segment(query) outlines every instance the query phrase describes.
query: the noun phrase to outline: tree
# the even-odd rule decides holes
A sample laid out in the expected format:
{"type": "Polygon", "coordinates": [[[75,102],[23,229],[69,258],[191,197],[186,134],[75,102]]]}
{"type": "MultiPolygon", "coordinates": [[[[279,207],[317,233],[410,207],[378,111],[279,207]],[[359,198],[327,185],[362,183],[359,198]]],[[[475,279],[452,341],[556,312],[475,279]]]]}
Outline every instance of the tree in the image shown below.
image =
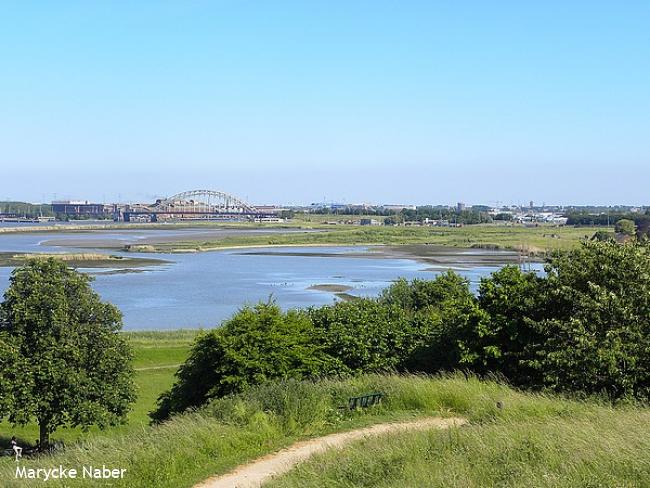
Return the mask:
{"type": "Polygon", "coordinates": [[[408,347],[400,364],[403,369],[432,373],[444,370],[451,370],[461,367],[471,369],[478,359],[472,347],[478,341],[477,337],[486,318],[486,314],[480,310],[476,298],[470,290],[468,280],[450,270],[431,280],[414,279],[410,282],[402,278],[381,293],[378,302],[387,306],[396,307],[406,313],[408,327],[401,326],[406,337],[402,340],[408,347]]]}
{"type": "Polygon", "coordinates": [[[285,219],[293,219],[295,216],[295,211],[292,209],[288,209],[290,210],[282,210],[279,215],[280,218],[285,219]]]}
{"type": "Polygon", "coordinates": [[[618,233],[629,236],[633,236],[636,235],[636,230],[637,228],[635,223],[633,220],[625,219],[621,219],[616,222],[615,230],[618,233]]]}
{"type": "Polygon", "coordinates": [[[546,385],[558,390],[593,393],[604,392],[612,399],[628,396],[648,399],[650,395],[650,249],[646,243],[634,242],[621,245],[611,242],[585,242],[579,248],[566,252],[556,252],[546,266],[547,295],[544,302],[548,317],[538,322],[538,330],[546,339],[533,363],[543,375],[546,385]]]}
{"type": "Polygon", "coordinates": [[[163,421],[171,415],[206,403],[209,399],[243,391],[249,387],[271,380],[292,378],[299,379],[317,376],[328,370],[328,358],[315,340],[315,333],[306,312],[291,310],[285,313],[273,302],[259,304],[254,307],[245,306],[220,327],[199,336],[193,346],[189,357],[176,373],[177,380],[170,390],[159,397],[157,409],[149,415],[156,422],[163,421]]]}
{"type": "Polygon", "coordinates": [[[539,385],[540,381],[538,372],[530,366],[530,362],[545,339],[544,335],[537,329],[536,323],[545,317],[548,311],[544,302],[545,290],[545,280],[532,272],[524,272],[519,268],[513,265],[504,267],[480,282],[478,303],[481,309],[489,318],[483,322],[482,334],[477,334],[475,342],[467,345],[471,350],[475,351],[484,371],[500,372],[515,384],[528,386],[539,385]]]}
{"type": "Polygon", "coordinates": [[[8,418],[11,423],[24,425],[35,419],[39,426],[41,445],[47,446],[51,434],[60,426],[79,426],[85,429],[95,424],[102,428],[123,422],[130,405],[135,398],[131,361],[132,353],[128,343],[118,334],[121,327],[121,314],[117,308],[101,301],[99,296],[89,287],[90,277],[67,268],[62,261],[50,258],[30,260],[25,266],[13,271],[0,311],[0,350],[2,357],[0,370],[0,418],[8,418]]]}

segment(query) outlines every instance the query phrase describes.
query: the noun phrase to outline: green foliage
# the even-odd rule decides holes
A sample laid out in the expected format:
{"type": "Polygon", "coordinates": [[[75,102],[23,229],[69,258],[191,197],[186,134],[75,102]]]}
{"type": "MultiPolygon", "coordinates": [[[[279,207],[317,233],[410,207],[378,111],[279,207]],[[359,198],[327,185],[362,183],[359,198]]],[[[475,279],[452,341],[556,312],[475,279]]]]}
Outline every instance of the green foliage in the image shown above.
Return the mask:
{"type": "Polygon", "coordinates": [[[637,228],[634,220],[626,219],[621,219],[616,222],[615,230],[618,233],[629,236],[635,236],[637,228]]]}
{"type": "Polygon", "coordinates": [[[414,280],[410,282],[400,279],[380,295],[379,302],[396,306],[409,313],[412,329],[420,331],[417,347],[409,349],[403,362],[403,369],[431,373],[475,366],[483,358],[472,349],[477,342],[483,323],[487,318],[484,312],[479,309],[477,300],[470,290],[468,280],[449,270],[432,280],[414,280]]]}
{"type": "Polygon", "coordinates": [[[544,315],[546,311],[542,289],[543,279],[531,272],[523,272],[520,268],[513,266],[506,266],[488,278],[482,280],[479,289],[478,306],[487,316],[478,332],[474,337],[475,341],[467,344],[467,348],[475,352],[480,361],[480,373],[499,372],[517,384],[530,386],[539,384],[538,372],[529,366],[528,361],[545,339],[544,335],[538,331],[536,324],[544,315]]]}
{"type": "Polygon", "coordinates": [[[649,398],[650,388],[650,250],[647,244],[632,243],[623,245],[589,242],[572,251],[554,254],[547,265],[546,294],[544,305],[547,311],[545,319],[539,322],[538,329],[546,337],[546,343],[538,351],[535,364],[544,375],[545,382],[556,389],[568,391],[605,392],[614,399],[626,396],[649,398]]]}
{"type": "Polygon", "coordinates": [[[380,293],[379,302],[389,305],[394,305],[408,312],[416,312],[438,307],[446,300],[462,300],[471,298],[467,280],[452,271],[448,271],[431,280],[414,279],[410,282],[402,278],[398,280],[380,293]]]}
{"type": "Polygon", "coordinates": [[[279,215],[280,218],[285,219],[293,219],[295,216],[295,211],[293,210],[282,210],[279,215]]]}
{"type": "Polygon", "coordinates": [[[595,232],[591,239],[592,240],[600,242],[605,242],[610,241],[615,239],[615,237],[611,232],[599,230],[600,231],[595,232]]]}
{"type": "Polygon", "coordinates": [[[275,303],[262,303],[252,307],[244,307],[220,328],[201,334],[196,340],[189,357],[176,374],[177,380],[173,387],[159,398],[158,407],[151,415],[153,421],[162,421],[172,414],[204,404],[208,399],[242,391],[253,385],[280,378],[300,378],[318,375],[329,369],[328,363],[329,359],[315,340],[315,332],[307,314],[300,311],[291,311],[284,313],[275,303]]]}
{"type": "MultiPolygon", "coordinates": [[[[173,241],[152,245],[156,251],[165,252],[183,249],[202,250],[236,246],[295,245],[342,245],[383,244],[390,245],[421,244],[462,248],[489,246],[497,246],[501,249],[524,249],[541,254],[546,250],[573,248],[598,229],[588,229],[560,226],[541,225],[534,227],[495,225],[476,225],[459,227],[399,226],[364,226],[346,225],[328,226],[308,221],[310,226],[314,225],[320,228],[320,232],[295,232],[283,233],[279,232],[268,235],[251,233],[235,236],[227,236],[199,243],[195,241],[173,241]]],[[[298,221],[293,226],[301,225],[298,221]]]]}
{"type": "Polygon", "coordinates": [[[332,359],[332,372],[348,374],[399,369],[411,354],[423,341],[428,335],[428,323],[413,321],[403,309],[395,305],[386,305],[371,299],[361,299],[348,302],[340,302],[334,305],[310,310],[310,316],[318,335],[317,339],[325,351],[332,359]]]}
{"type": "Polygon", "coordinates": [[[467,210],[458,211],[457,209],[453,208],[438,206],[421,206],[414,210],[406,208],[401,211],[402,219],[408,221],[422,221],[426,219],[435,220],[442,220],[451,221],[461,224],[478,224],[491,222],[492,218],[487,211],[487,207],[477,206],[467,210]]]}
{"type": "Polygon", "coordinates": [[[41,443],[47,444],[51,433],[59,426],[80,426],[85,429],[94,424],[102,428],[122,422],[134,398],[133,373],[131,365],[132,353],[128,344],[118,333],[121,328],[121,314],[114,306],[102,302],[89,285],[90,278],[67,268],[63,262],[50,258],[29,261],[26,266],[14,270],[0,310],[0,350],[3,354],[0,364],[0,417],[7,417],[11,423],[23,425],[34,419],[39,423],[41,443]]]}
{"type": "Polygon", "coordinates": [[[0,214],[4,214],[9,216],[29,218],[35,218],[43,216],[48,217],[54,216],[51,205],[47,204],[33,204],[24,202],[6,201],[2,201],[0,204],[0,214]]]}

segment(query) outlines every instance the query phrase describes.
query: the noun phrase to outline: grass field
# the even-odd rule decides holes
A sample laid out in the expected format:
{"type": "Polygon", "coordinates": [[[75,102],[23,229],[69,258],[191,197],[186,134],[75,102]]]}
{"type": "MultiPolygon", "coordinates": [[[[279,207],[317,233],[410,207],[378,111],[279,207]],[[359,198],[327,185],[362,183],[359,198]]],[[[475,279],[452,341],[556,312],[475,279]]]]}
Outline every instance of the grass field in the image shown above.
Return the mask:
{"type": "Polygon", "coordinates": [[[386,245],[425,244],[465,248],[480,247],[523,251],[532,254],[539,254],[556,249],[567,249],[573,247],[583,239],[591,237],[597,231],[607,231],[607,228],[558,226],[542,224],[536,227],[506,224],[490,224],[470,225],[458,228],[446,227],[396,227],[348,225],[343,223],[349,220],[357,220],[365,216],[320,215],[299,215],[294,219],[285,223],[213,222],[187,222],[144,224],[108,224],[97,226],[86,226],[76,225],[41,228],[36,227],[0,229],[5,232],[86,232],[99,229],[193,229],[291,229],[291,233],[278,232],[271,235],[250,235],[231,236],[205,241],[184,241],[180,240],[153,244],[128,246],[130,251],[159,252],[187,252],[206,251],[230,247],[250,246],[333,245],[361,245],[382,244],[386,245]],[[329,225],[325,223],[339,221],[341,225],[329,225]],[[296,232],[297,229],[320,232],[296,232]]]}
{"type": "MultiPolygon", "coordinates": [[[[409,419],[430,415],[467,417],[471,425],[442,432],[393,435],[380,441],[362,441],[338,453],[325,453],[273,482],[272,486],[464,486],[591,486],[643,486],[650,477],[650,463],[647,454],[650,443],[650,411],[647,407],[628,405],[615,408],[597,400],[579,401],[516,391],[506,386],[459,375],[431,378],[418,376],[370,375],[344,380],[326,380],[316,383],[284,382],[252,388],[244,394],[218,400],[202,410],[180,416],[160,426],[134,429],[119,436],[94,436],[51,457],[22,461],[31,467],[101,465],[128,469],[125,479],[112,482],[111,487],[188,487],[213,474],[226,472],[237,465],[301,439],[386,421],[409,419]],[[350,396],[372,391],[384,391],[387,399],[377,407],[354,412],[337,409],[350,396]]],[[[43,486],[37,482],[14,480],[15,462],[0,462],[0,478],[5,486],[43,486]]],[[[68,481],[67,486],[91,486],[87,480],[68,481]]],[[[55,480],[49,486],[64,486],[55,480]]]]}
{"type": "MultiPolygon", "coordinates": [[[[533,254],[538,254],[557,249],[568,249],[578,244],[581,240],[590,238],[596,231],[607,229],[578,227],[562,227],[542,225],[533,227],[487,224],[467,226],[458,228],[432,227],[341,226],[331,226],[318,232],[293,233],[268,235],[252,235],[230,236],[215,240],[203,241],[177,241],[146,246],[145,251],[172,252],[204,251],[228,247],[248,246],[331,245],[362,245],[381,244],[388,245],[421,244],[467,248],[485,248],[519,250],[533,254]]],[[[133,246],[131,250],[137,251],[139,246],[133,246]]]]}

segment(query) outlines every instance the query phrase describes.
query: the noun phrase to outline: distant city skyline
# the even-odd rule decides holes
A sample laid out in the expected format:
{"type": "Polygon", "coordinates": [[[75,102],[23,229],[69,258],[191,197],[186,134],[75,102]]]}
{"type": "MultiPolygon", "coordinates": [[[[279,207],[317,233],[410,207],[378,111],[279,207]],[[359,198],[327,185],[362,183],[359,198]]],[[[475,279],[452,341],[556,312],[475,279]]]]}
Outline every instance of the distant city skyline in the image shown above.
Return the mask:
{"type": "Polygon", "coordinates": [[[353,2],[138,2],[96,3],[76,1],[4,3],[0,10],[0,198],[36,202],[66,199],[101,201],[148,201],[187,190],[203,188],[227,191],[255,203],[302,204],[323,201],[386,204],[527,204],[530,200],[551,205],[650,205],[650,3],[646,2],[450,2],[413,1],[400,3],[376,0],[353,2]]]}

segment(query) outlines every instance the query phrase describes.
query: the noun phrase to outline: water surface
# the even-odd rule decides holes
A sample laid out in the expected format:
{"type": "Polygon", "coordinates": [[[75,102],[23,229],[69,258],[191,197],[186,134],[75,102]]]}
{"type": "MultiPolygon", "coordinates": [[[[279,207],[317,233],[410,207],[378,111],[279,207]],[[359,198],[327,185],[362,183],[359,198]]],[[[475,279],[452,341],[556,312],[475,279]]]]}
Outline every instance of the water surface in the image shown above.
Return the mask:
{"type": "MultiPolygon", "coordinates": [[[[255,253],[256,249],[219,251],[185,254],[138,253],[137,256],[166,259],[170,264],[145,268],[143,272],[120,274],[104,273],[111,270],[84,270],[96,276],[92,286],[104,299],[118,306],[124,315],[125,329],[167,329],[209,327],[218,325],[245,303],[251,304],[272,299],[285,309],[333,303],[337,296],[327,291],[308,289],[314,285],[331,284],[351,286],[350,294],[358,296],[374,296],[399,277],[431,279],[439,272],[452,268],[468,278],[475,290],[481,278],[496,270],[498,266],[466,265],[460,252],[458,262],[438,267],[412,259],[383,257],[379,259],[365,259],[357,257],[366,247],[292,247],[267,249],[262,253],[255,253]]],[[[168,238],[181,232],[183,236],[206,230],[125,230],[112,231],[0,234],[0,251],[29,252],[75,252],[75,248],[46,244],[50,241],[76,240],[127,243],[150,239],[168,238]]],[[[7,287],[11,268],[0,268],[0,291],[7,287]]],[[[122,252],[100,248],[91,251],[118,254],[122,252]]]]}

